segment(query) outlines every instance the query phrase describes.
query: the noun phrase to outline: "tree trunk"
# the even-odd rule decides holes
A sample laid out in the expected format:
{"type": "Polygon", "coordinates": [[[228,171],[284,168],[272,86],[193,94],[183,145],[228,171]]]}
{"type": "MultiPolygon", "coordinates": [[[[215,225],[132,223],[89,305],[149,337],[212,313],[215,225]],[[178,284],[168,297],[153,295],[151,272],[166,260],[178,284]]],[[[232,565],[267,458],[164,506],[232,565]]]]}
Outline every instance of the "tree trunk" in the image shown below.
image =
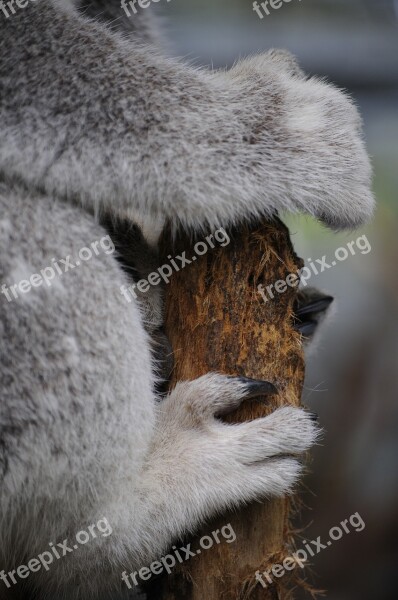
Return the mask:
{"type": "MultiPolygon", "coordinates": [[[[179,380],[193,379],[210,371],[268,380],[276,384],[280,392],[266,403],[256,400],[246,403],[229,420],[236,422],[264,416],[282,404],[299,405],[304,375],[304,364],[300,336],[292,327],[293,304],[298,288],[292,287],[265,303],[257,289],[257,284],[270,285],[302,267],[302,261],[294,254],[288,230],[278,219],[253,229],[228,232],[232,242],[224,247],[216,247],[174,275],[166,291],[166,330],[174,351],[175,364],[171,387],[179,380]]],[[[287,573],[281,580],[276,578],[264,588],[255,578],[256,570],[262,572],[292,553],[292,543],[289,516],[292,500],[285,498],[253,504],[215,519],[202,528],[192,546],[199,548],[198,539],[230,523],[238,539],[232,543],[221,542],[175,568],[171,574],[158,579],[148,597],[152,600],[234,600],[245,599],[284,600],[291,597],[294,572],[287,573]]],[[[172,246],[169,239],[164,247],[176,255],[185,250],[187,257],[194,256],[193,242],[182,234],[172,246]]]]}

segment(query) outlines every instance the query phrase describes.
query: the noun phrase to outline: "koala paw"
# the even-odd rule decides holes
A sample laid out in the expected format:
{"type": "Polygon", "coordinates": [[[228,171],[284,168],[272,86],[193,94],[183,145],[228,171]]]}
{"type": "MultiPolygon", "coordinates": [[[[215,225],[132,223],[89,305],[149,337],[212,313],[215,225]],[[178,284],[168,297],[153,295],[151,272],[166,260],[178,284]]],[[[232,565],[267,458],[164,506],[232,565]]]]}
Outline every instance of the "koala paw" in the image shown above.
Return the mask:
{"type": "Polygon", "coordinates": [[[158,468],[159,477],[163,476],[169,485],[173,480],[173,489],[185,489],[184,495],[189,498],[193,508],[198,512],[208,516],[220,510],[252,500],[285,494],[291,491],[300,474],[302,467],[299,456],[310,448],[318,439],[320,431],[315,422],[314,414],[304,410],[289,406],[277,409],[268,416],[240,424],[227,424],[216,418],[235,410],[245,399],[277,393],[272,383],[211,373],[193,381],[179,383],[160,408],[156,454],[163,466],[158,468]]]}
{"type": "Polygon", "coordinates": [[[373,215],[374,199],[371,190],[371,167],[362,137],[362,126],[358,111],[350,97],[332,85],[316,78],[307,78],[289,53],[273,50],[239,62],[230,72],[242,105],[246,107],[247,113],[241,112],[247,131],[243,138],[250,146],[241,151],[250,159],[247,169],[253,172],[252,184],[258,197],[262,192],[269,209],[308,212],[333,229],[354,228],[365,222],[373,215]]]}

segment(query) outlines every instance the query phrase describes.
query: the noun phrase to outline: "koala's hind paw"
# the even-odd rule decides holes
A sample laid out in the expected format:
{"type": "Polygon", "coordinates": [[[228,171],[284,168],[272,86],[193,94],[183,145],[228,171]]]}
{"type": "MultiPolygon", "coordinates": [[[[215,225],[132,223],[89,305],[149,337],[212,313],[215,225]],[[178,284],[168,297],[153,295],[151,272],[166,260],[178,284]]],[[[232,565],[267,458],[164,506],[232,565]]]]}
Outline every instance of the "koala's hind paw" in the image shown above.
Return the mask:
{"type": "Polygon", "coordinates": [[[174,479],[174,486],[190,486],[190,492],[186,491],[192,502],[204,502],[202,509],[206,516],[219,510],[251,500],[289,493],[303,470],[298,456],[307,451],[317,440],[320,432],[315,422],[313,413],[289,406],[277,409],[268,416],[239,424],[226,424],[216,417],[236,409],[245,399],[277,392],[271,383],[215,374],[209,374],[193,381],[179,383],[161,406],[157,455],[167,462],[167,454],[172,454],[172,468],[168,469],[167,477],[174,479]]]}

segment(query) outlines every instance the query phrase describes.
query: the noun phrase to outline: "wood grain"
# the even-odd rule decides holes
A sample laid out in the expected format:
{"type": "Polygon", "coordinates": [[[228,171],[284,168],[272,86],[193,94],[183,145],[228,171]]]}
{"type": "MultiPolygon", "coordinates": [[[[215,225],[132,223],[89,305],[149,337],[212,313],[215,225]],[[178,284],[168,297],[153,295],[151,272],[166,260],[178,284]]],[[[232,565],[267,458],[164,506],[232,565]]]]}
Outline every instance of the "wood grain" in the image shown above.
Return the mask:
{"type": "MultiPolygon", "coordinates": [[[[295,255],[287,229],[278,219],[256,228],[227,232],[231,239],[230,245],[212,249],[182,270],[174,274],[166,292],[166,329],[174,351],[175,363],[171,388],[178,380],[193,379],[210,371],[270,380],[277,385],[280,394],[270,399],[255,400],[242,406],[232,417],[235,422],[252,419],[267,414],[277,406],[287,404],[299,405],[304,375],[304,363],[300,336],[293,330],[291,317],[298,288],[292,287],[265,303],[257,289],[257,284],[270,285],[302,267],[302,261],[295,255]]],[[[238,600],[243,599],[284,600],[291,597],[292,576],[287,575],[265,589],[254,578],[255,571],[264,570],[291,554],[289,518],[291,499],[275,499],[254,504],[221,516],[205,525],[192,542],[192,548],[199,548],[198,539],[230,523],[238,537],[234,543],[221,542],[175,569],[171,575],[159,578],[153,585],[149,593],[150,600],[238,600]]],[[[193,257],[193,241],[181,234],[172,246],[169,237],[162,241],[166,256],[186,251],[186,257],[193,257]]]]}

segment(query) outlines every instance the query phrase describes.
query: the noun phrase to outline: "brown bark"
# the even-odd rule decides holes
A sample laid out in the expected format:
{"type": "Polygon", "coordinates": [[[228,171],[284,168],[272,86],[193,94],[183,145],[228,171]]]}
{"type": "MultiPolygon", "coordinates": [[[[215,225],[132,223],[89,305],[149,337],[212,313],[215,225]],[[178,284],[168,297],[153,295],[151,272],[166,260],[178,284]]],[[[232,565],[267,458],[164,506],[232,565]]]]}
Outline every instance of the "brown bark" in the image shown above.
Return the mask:
{"type": "MultiPolygon", "coordinates": [[[[286,227],[277,219],[255,229],[229,233],[232,242],[226,247],[216,247],[174,275],[167,289],[166,329],[174,350],[175,365],[171,387],[179,380],[192,379],[211,371],[274,381],[280,392],[266,402],[256,400],[243,405],[233,416],[234,421],[249,420],[267,414],[281,404],[299,404],[304,374],[304,365],[300,337],[292,328],[291,316],[297,288],[292,287],[265,303],[256,289],[260,282],[266,287],[302,267],[302,261],[294,253],[286,227]]],[[[236,541],[228,544],[225,540],[175,568],[171,575],[160,578],[150,596],[151,600],[230,600],[245,599],[284,600],[290,597],[292,583],[288,574],[265,589],[253,578],[257,570],[263,571],[291,553],[289,519],[291,500],[284,498],[254,504],[229,514],[222,515],[205,525],[192,542],[192,548],[199,548],[198,539],[231,522],[237,537],[236,541]]],[[[186,236],[180,236],[171,251],[178,254],[185,249],[187,258],[193,256],[193,244],[186,236]]]]}

